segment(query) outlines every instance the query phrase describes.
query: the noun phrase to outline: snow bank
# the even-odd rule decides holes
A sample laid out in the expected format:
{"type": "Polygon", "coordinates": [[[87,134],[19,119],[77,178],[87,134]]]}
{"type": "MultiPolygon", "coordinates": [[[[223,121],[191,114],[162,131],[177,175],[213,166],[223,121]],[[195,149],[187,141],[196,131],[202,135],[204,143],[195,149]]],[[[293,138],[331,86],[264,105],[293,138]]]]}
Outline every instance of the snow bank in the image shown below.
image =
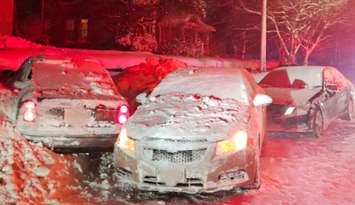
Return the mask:
{"type": "Polygon", "coordinates": [[[2,120],[1,122],[0,135],[0,193],[0,203],[5,204],[60,204],[62,193],[69,192],[68,184],[73,184],[73,178],[70,177],[71,163],[69,157],[62,155],[56,154],[39,144],[32,144],[19,135],[8,123],[2,120]]]}
{"type": "Polygon", "coordinates": [[[186,65],[176,60],[172,59],[168,59],[148,58],[146,63],[142,63],[136,66],[130,67],[124,70],[124,72],[118,75],[113,77],[113,79],[118,89],[119,93],[126,98],[133,107],[136,107],[135,99],[137,95],[143,92],[150,93],[157,84],[169,73],[175,70],[180,67],[185,67],[186,65]]]}
{"type": "MultiPolygon", "coordinates": [[[[250,71],[254,72],[259,70],[260,66],[260,60],[243,60],[228,58],[211,57],[201,58],[194,58],[175,56],[156,55],[149,52],[133,52],[125,51],[103,50],[70,49],[66,48],[59,48],[48,46],[39,45],[23,39],[5,35],[0,35],[0,69],[11,69],[16,70],[26,58],[37,55],[56,56],[77,57],[95,59],[99,61],[105,68],[119,68],[123,69],[129,67],[135,66],[146,62],[147,58],[161,58],[174,59],[183,63],[191,67],[224,67],[245,68],[250,71]]],[[[277,61],[268,61],[267,66],[268,70],[277,67],[280,63],[277,61]]]]}
{"type": "Polygon", "coordinates": [[[22,48],[20,49],[27,48],[43,48],[44,46],[32,42],[24,39],[22,38],[6,35],[1,35],[0,33],[0,49],[7,48],[7,49],[12,48],[22,48]]]}

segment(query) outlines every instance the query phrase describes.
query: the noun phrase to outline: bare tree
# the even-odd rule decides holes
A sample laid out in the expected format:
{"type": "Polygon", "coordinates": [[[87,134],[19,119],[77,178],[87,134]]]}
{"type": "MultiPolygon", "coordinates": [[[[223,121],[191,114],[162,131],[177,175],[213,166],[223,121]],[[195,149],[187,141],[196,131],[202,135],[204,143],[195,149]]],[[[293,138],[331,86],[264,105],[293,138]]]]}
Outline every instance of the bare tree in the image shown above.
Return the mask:
{"type": "MultiPolygon", "coordinates": [[[[333,26],[344,21],[343,13],[348,3],[348,0],[278,0],[271,2],[268,6],[268,14],[269,28],[268,32],[274,33],[279,42],[280,56],[284,64],[296,64],[297,59],[303,58],[303,64],[308,64],[310,56],[314,52],[316,48],[320,46],[322,42],[328,40],[332,33],[330,30],[333,26]]],[[[245,12],[253,14],[261,15],[261,11],[257,8],[253,8],[249,2],[243,1],[241,0],[238,8],[245,12]]]]}

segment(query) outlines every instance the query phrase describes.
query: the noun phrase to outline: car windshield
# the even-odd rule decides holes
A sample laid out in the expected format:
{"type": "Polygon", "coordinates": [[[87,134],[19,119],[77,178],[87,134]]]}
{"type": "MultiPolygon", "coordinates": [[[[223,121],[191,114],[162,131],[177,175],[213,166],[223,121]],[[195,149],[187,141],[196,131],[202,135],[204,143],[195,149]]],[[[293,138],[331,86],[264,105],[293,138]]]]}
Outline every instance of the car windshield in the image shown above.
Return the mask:
{"type": "Polygon", "coordinates": [[[303,68],[305,69],[291,68],[293,69],[288,69],[276,70],[271,72],[264,77],[259,83],[260,86],[265,87],[290,88],[294,89],[313,88],[320,87],[322,86],[322,82],[321,69],[303,68]]]}
{"type": "Polygon", "coordinates": [[[164,79],[152,92],[151,96],[159,96],[171,93],[179,93],[196,95],[205,96],[213,96],[217,98],[224,99],[232,99],[236,100],[245,104],[249,104],[249,100],[250,98],[245,84],[240,72],[235,69],[227,69],[205,68],[196,70],[188,69],[181,69],[171,74],[164,79]]]}
{"type": "Polygon", "coordinates": [[[84,62],[82,66],[72,67],[72,64],[63,64],[49,63],[52,61],[48,61],[44,62],[40,62],[34,65],[34,77],[35,89],[46,95],[60,95],[83,98],[93,97],[108,98],[115,97],[119,95],[109,75],[100,67],[94,63],[84,62]],[[57,86],[59,85],[66,85],[64,86],[57,86]]]}

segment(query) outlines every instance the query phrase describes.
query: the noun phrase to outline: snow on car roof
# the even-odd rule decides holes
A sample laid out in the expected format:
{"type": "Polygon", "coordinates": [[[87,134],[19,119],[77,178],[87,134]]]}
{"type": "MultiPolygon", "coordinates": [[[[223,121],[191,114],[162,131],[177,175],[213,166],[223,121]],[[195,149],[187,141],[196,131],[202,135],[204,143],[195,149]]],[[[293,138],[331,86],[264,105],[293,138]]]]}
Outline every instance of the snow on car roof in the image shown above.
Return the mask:
{"type": "Polygon", "coordinates": [[[249,104],[250,97],[248,93],[247,87],[242,76],[243,75],[240,69],[230,68],[219,68],[211,67],[209,68],[201,68],[197,69],[187,68],[178,69],[178,70],[168,75],[153,91],[152,96],[162,95],[172,93],[198,94],[204,96],[214,96],[223,99],[234,99],[240,102],[244,103],[249,104]]]}
{"type": "Polygon", "coordinates": [[[283,66],[278,68],[271,72],[269,73],[273,73],[276,71],[282,70],[286,70],[290,82],[294,82],[295,79],[299,79],[303,80],[306,84],[307,86],[312,87],[322,86],[322,72],[325,67],[326,66],[283,66]]]}
{"type": "Polygon", "coordinates": [[[48,59],[44,59],[33,62],[33,77],[35,89],[45,96],[50,97],[67,96],[85,98],[102,98],[117,99],[118,93],[113,82],[104,68],[96,61],[87,59],[81,60],[78,59],[74,60],[66,58],[52,58],[48,59]]]}

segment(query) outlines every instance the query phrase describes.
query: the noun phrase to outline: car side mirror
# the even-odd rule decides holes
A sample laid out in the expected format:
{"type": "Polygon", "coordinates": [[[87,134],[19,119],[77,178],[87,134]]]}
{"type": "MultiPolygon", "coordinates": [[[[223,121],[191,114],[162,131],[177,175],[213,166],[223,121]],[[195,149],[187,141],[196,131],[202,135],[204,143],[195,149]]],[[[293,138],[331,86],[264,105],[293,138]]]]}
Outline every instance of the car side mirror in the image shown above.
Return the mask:
{"type": "Polygon", "coordinates": [[[148,99],[147,97],[147,93],[144,92],[140,94],[136,97],[136,102],[140,104],[144,104],[148,99]]]}
{"type": "Polygon", "coordinates": [[[253,104],[255,107],[264,106],[270,105],[272,102],[272,98],[269,96],[265,94],[257,94],[254,98],[253,100],[253,104]]]}
{"type": "Polygon", "coordinates": [[[291,86],[293,87],[291,88],[302,89],[306,87],[306,83],[302,80],[298,79],[295,79],[292,84],[291,86]]]}

